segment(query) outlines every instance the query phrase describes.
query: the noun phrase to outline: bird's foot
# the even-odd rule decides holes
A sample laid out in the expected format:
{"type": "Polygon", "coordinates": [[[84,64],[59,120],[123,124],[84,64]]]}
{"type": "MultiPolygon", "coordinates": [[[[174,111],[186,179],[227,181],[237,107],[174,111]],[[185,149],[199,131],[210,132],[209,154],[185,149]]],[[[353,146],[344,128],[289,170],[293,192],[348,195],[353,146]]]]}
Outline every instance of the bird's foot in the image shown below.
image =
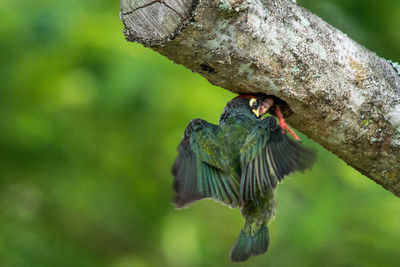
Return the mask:
{"type": "Polygon", "coordinates": [[[275,106],[275,111],[279,121],[280,126],[282,129],[282,133],[286,133],[285,132],[286,129],[295,139],[299,141],[300,140],[296,133],[291,129],[290,128],[286,123],[284,119],[281,111],[280,110],[279,106],[275,106]]]}

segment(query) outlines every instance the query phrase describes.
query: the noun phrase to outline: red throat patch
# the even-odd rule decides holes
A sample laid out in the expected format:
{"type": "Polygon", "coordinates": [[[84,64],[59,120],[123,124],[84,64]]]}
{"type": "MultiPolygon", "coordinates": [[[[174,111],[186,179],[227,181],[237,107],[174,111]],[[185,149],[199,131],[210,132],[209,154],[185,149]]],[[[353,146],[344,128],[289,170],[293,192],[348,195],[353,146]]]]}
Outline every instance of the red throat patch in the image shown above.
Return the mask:
{"type": "Polygon", "coordinates": [[[246,98],[250,99],[253,98],[257,98],[253,95],[245,94],[240,94],[236,97],[241,98],[246,98]]]}

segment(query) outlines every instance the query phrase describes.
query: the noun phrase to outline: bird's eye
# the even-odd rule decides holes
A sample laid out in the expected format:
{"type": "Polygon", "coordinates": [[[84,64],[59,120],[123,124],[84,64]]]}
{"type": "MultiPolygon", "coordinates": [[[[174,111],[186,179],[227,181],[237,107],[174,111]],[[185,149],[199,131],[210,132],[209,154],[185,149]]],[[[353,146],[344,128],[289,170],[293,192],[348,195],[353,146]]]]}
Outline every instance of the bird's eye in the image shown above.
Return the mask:
{"type": "Polygon", "coordinates": [[[258,108],[259,104],[256,99],[257,98],[251,98],[249,102],[250,107],[256,109],[258,108]]]}

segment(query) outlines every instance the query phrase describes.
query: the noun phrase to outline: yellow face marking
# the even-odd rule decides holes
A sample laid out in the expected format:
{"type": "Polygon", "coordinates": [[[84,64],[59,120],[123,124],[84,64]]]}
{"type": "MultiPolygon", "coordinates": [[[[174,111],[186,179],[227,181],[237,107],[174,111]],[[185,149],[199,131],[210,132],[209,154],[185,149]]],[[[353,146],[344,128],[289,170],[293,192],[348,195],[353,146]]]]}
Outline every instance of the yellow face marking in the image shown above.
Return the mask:
{"type": "Polygon", "coordinates": [[[253,107],[253,104],[257,101],[256,98],[251,98],[249,102],[249,106],[252,107],[253,107]]]}
{"type": "Polygon", "coordinates": [[[259,109],[260,108],[256,109],[252,109],[252,111],[258,118],[260,116],[259,109]]]}
{"type": "Polygon", "coordinates": [[[255,107],[254,105],[257,101],[257,99],[255,98],[251,98],[249,102],[249,105],[252,109],[252,111],[258,118],[260,115],[260,107],[256,108],[252,108],[255,107]]]}

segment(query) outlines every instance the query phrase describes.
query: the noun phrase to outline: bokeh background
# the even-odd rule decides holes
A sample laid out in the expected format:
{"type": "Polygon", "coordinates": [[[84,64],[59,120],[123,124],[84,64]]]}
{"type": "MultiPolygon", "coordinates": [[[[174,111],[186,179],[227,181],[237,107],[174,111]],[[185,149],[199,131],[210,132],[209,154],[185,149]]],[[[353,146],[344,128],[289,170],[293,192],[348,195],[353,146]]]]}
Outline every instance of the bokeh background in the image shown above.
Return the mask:
{"type": "MultiPolygon", "coordinates": [[[[225,104],[235,95],[211,85],[203,78],[140,45],[126,42],[122,34],[118,2],[101,0],[37,1],[2,0],[0,11],[0,266],[175,266],[400,266],[400,200],[353,169],[324,149],[302,136],[308,146],[318,149],[319,159],[312,171],[294,175],[279,187],[279,206],[277,218],[270,228],[271,244],[267,255],[253,258],[242,264],[232,264],[227,255],[243,223],[239,211],[229,209],[212,201],[202,201],[183,211],[175,210],[171,203],[172,196],[170,168],[176,155],[176,149],[187,123],[198,116],[216,124],[225,104]]],[[[400,0],[377,1],[373,0],[348,1],[344,0],[297,0],[303,5],[379,55],[400,62],[400,0]]]]}

